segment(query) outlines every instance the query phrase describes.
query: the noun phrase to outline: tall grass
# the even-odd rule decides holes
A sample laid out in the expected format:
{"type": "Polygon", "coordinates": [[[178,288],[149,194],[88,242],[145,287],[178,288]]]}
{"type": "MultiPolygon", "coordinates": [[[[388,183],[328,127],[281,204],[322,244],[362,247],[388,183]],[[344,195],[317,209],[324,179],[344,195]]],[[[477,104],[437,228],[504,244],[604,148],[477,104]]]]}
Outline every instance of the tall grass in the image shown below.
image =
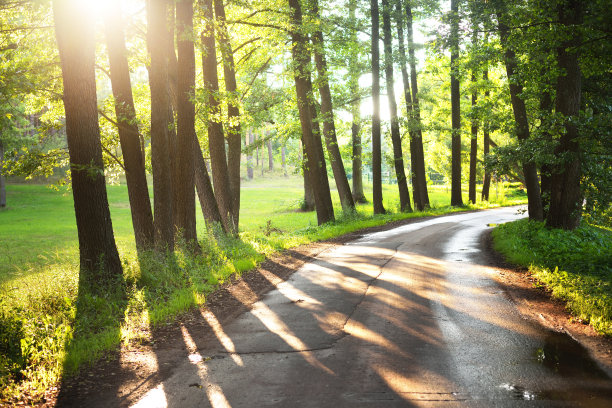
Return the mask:
{"type": "MultiPolygon", "coordinates": [[[[196,305],[204,304],[207,295],[228,279],[254,267],[272,253],[302,244],[334,237],[357,230],[407,218],[441,214],[466,209],[444,206],[450,197],[446,187],[430,188],[432,210],[420,213],[399,213],[396,186],[385,186],[385,206],[391,213],[373,216],[370,205],[360,205],[355,213],[341,214],[338,197],[334,197],[338,221],[318,227],[315,213],[296,212],[303,192],[300,179],[279,177],[272,180],[245,182],[242,189],[241,230],[239,237],[230,237],[206,229],[200,213],[197,222],[202,253],[196,257],[182,250],[163,256],[152,253],[136,255],[126,186],[108,186],[108,193],[114,230],[124,269],[123,279],[115,283],[112,290],[97,291],[78,281],[78,248],[71,193],[67,191],[55,191],[39,185],[8,185],[8,208],[0,212],[0,356],[0,400],[5,402],[26,394],[36,399],[63,376],[70,376],[84,365],[91,364],[118,345],[147,340],[153,328],[196,305]]],[[[524,194],[514,188],[504,192],[501,203],[514,204],[525,201],[524,194]]],[[[498,203],[479,203],[475,208],[500,205],[498,203]]]]}

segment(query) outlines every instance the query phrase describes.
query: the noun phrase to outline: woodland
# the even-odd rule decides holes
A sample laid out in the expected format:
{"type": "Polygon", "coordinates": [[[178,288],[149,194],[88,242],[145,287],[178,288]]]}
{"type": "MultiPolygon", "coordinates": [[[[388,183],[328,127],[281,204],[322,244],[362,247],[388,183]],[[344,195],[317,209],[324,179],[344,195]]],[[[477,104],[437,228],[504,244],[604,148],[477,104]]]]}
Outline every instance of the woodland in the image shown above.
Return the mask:
{"type": "MultiPolygon", "coordinates": [[[[203,300],[217,282],[255,265],[267,252],[268,237],[279,235],[274,251],[301,243],[284,241],[274,214],[248,246],[249,224],[242,221],[245,208],[259,203],[245,202],[244,187],[266,173],[283,188],[290,188],[283,178],[299,185],[299,199],[293,210],[317,214],[307,233],[324,240],[326,230],[345,222],[401,214],[430,214],[442,205],[450,211],[489,205],[497,185],[511,183],[527,205],[527,216],[541,228],[572,231],[586,224],[612,228],[612,8],[609,1],[545,0],[370,0],[109,0],[2,0],[0,10],[0,216],[11,219],[11,185],[18,191],[29,180],[69,193],[78,238],[77,261],[54,276],[73,290],[54,297],[50,311],[30,307],[42,299],[10,300],[4,291],[0,304],[0,395],[7,400],[27,393],[35,402],[65,373],[71,373],[111,348],[141,335],[134,327],[151,325],[155,317],[142,316],[147,303],[156,297],[179,306],[160,314],[161,321],[203,300]],[[108,208],[116,184],[127,186],[128,224],[133,255],[120,251],[115,238],[118,221],[108,208]],[[225,277],[198,283],[190,270],[224,269],[225,277]],[[442,201],[433,198],[442,189],[449,192],[442,201]],[[32,315],[44,323],[28,327],[32,315]],[[92,309],[105,316],[92,318],[92,309]]],[[[1,277],[0,283],[17,279],[1,277]]]]}

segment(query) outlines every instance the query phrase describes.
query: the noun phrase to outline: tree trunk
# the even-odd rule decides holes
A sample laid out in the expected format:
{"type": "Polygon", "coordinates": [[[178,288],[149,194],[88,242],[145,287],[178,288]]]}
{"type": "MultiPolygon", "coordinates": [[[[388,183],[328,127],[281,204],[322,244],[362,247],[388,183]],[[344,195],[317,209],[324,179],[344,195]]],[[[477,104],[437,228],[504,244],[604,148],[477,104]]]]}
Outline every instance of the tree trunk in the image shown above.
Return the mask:
{"type": "Polygon", "coordinates": [[[193,27],[193,0],[183,0],[176,3],[176,13],[178,30],[177,34],[178,66],[177,91],[177,149],[178,175],[180,182],[176,185],[178,206],[175,210],[178,221],[177,225],[182,232],[184,239],[189,246],[197,245],[197,239],[195,209],[194,150],[197,139],[195,129],[195,107],[193,101],[195,86],[195,53],[193,40],[194,36],[193,27]]]}
{"type": "Polygon", "coordinates": [[[0,208],[5,208],[7,203],[6,198],[6,182],[4,174],[2,168],[3,170],[4,154],[4,146],[2,141],[0,138],[0,208]]]}
{"type": "Polygon", "coordinates": [[[105,285],[114,284],[122,274],[122,266],[115,243],[106,190],[99,126],[94,65],[95,59],[94,25],[85,6],[78,1],[55,0],[53,4],[56,37],[59,51],[64,89],[63,97],[66,121],[66,132],[69,151],[74,205],[79,243],[80,267],[80,280],[92,284],[92,288],[103,289],[105,285]]]}
{"type": "Polygon", "coordinates": [[[578,58],[579,46],[582,40],[579,31],[573,28],[582,23],[582,2],[578,0],[566,0],[557,5],[559,20],[568,31],[572,29],[572,35],[557,48],[557,60],[561,73],[557,78],[555,106],[555,110],[565,118],[565,129],[555,150],[555,156],[563,158],[562,162],[552,168],[550,208],[546,225],[553,228],[574,229],[579,226],[582,213],[582,194],[580,186],[581,170],[579,135],[578,129],[572,119],[577,117],[580,111],[581,89],[581,72],[578,58]]]}
{"type": "Polygon", "coordinates": [[[218,92],[218,85],[217,64],[212,7],[212,0],[202,0],[205,26],[201,36],[203,49],[202,54],[205,89],[208,93],[208,103],[209,111],[208,126],[209,146],[214,190],[223,222],[227,231],[232,232],[237,232],[232,216],[232,199],[222,123],[217,121],[220,109],[220,104],[216,96],[218,92]]]}
{"type": "Polygon", "coordinates": [[[170,150],[169,133],[169,110],[170,106],[168,90],[168,65],[167,50],[155,44],[166,44],[168,34],[166,26],[168,2],[164,0],[148,2],[149,34],[150,58],[151,58],[150,69],[151,114],[151,158],[153,174],[154,194],[154,236],[155,246],[158,251],[173,251],[174,245],[172,178],[172,170],[169,154],[170,150]]]}
{"type": "Polygon", "coordinates": [[[144,158],[141,149],[141,140],[137,123],[132,92],[130,76],[125,44],[123,23],[121,19],[121,10],[119,0],[114,0],[104,17],[105,31],[109,60],[111,85],[115,102],[115,112],[117,120],[120,143],[124,162],[129,201],[137,251],[149,249],[153,246],[154,238],[153,218],[145,169],[144,158]]]}
{"type": "Polygon", "coordinates": [[[374,214],[383,214],[386,212],[383,205],[382,186],[382,170],[381,135],[380,112],[380,65],[379,40],[380,36],[379,29],[379,13],[378,0],[370,0],[371,6],[371,47],[372,69],[372,99],[373,103],[372,124],[372,166],[373,188],[373,206],[374,214]]]}
{"type": "Polygon", "coordinates": [[[231,96],[228,106],[228,121],[229,123],[227,132],[228,148],[227,152],[229,181],[232,201],[232,218],[236,232],[239,225],[240,201],[240,170],[241,148],[241,136],[240,113],[238,105],[238,100],[239,96],[237,90],[235,68],[232,49],[226,23],[226,19],[224,5],[222,0],[214,0],[215,13],[218,23],[218,40],[223,62],[224,72],[224,79],[226,90],[231,96]]]}
{"type": "Polygon", "coordinates": [[[310,60],[310,55],[307,44],[307,39],[301,31],[303,26],[301,6],[299,0],[287,0],[291,9],[291,18],[294,28],[291,33],[292,43],[292,56],[295,64],[294,73],[297,101],[306,156],[310,179],[314,194],[318,225],[334,220],[334,213],[328,184],[324,158],[320,138],[320,133],[316,132],[314,128],[316,118],[314,109],[310,102],[312,94],[312,85],[310,81],[310,74],[308,67],[310,60]]]}
{"type": "Polygon", "coordinates": [[[283,145],[281,148],[281,161],[283,172],[284,177],[288,177],[286,159],[286,147],[283,145]]]}
{"type": "Polygon", "coordinates": [[[206,161],[204,159],[202,150],[194,132],[194,138],[193,143],[195,183],[197,191],[198,198],[204,218],[209,226],[217,223],[222,227],[223,231],[227,232],[224,227],[222,219],[214,193],[210,179],[206,161]]]}
{"type": "Polygon", "coordinates": [[[272,144],[270,139],[267,140],[268,160],[268,167],[270,172],[272,172],[274,168],[274,162],[273,157],[272,144]]]}
{"type": "MultiPolygon", "coordinates": [[[[489,127],[488,122],[485,114],[485,118],[483,118],[483,156],[485,159],[489,152],[490,142],[489,127]]],[[[491,179],[491,175],[489,170],[485,166],[484,173],[484,177],[481,198],[482,201],[489,201],[489,194],[491,179]]],[[[487,102],[489,99],[490,93],[488,89],[488,84],[486,84],[485,99],[487,102]]],[[[488,69],[485,69],[483,73],[483,80],[488,82],[488,69]]]]}
{"type": "Polygon", "coordinates": [[[351,30],[350,35],[351,47],[349,53],[349,64],[347,68],[349,75],[349,90],[354,99],[351,104],[352,124],[351,129],[352,151],[352,189],[353,199],[355,203],[366,203],[367,201],[363,191],[362,156],[361,123],[360,111],[361,107],[359,80],[361,73],[359,67],[359,41],[357,36],[356,21],[356,16],[357,0],[349,0],[349,18],[351,30]]]}
{"type": "MultiPolygon", "coordinates": [[[[544,163],[540,169],[540,193],[542,202],[543,214],[545,220],[548,216],[550,207],[551,189],[551,175],[552,169],[550,164],[544,163]]],[[[542,124],[546,123],[544,116],[552,114],[553,108],[553,103],[551,95],[549,91],[544,91],[540,97],[540,112],[542,116],[541,118],[542,124]]],[[[543,136],[547,141],[552,143],[552,135],[549,130],[544,130],[543,136]]],[[[544,68],[548,70],[548,67],[544,68]]]]}
{"type": "MultiPolygon", "coordinates": [[[[254,176],[253,161],[253,154],[252,149],[249,149],[247,155],[247,179],[252,180],[254,176]]],[[[249,128],[246,135],[245,144],[248,146],[252,146],[254,143],[254,136],[251,128],[249,128]]]]}
{"type": "Polygon", "coordinates": [[[414,112],[411,94],[410,85],[406,62],[406,55],[404,43],[403,24],[403,20],[401,10],[401,2],[397,1],[396,5],[397,9],[395,15],[396,25],[398,33],[399,53],[400,66],[403,83],[407,114],[409,121],[410,153],[411,169],[411,177],[413,189],[413,197],[415,208],[421,211],[425,208],[421,198],[421,190],[419,186],[419,182],[415,170],[417,166],[416,139],[416,133],[414,129],[415,121],[414,112]]]}
{"type": "Polygon", "coordinates": [[[398,186],[400,202],[400,208],[402,212],[412,211],[410,200],[410,196],[405,175],[401,138],[397,113],[397,107],[394,89],[393,63],[392,48],[391,22],[389,0],[382,0],[383,14],[383,36],[384,50],[385,72],[390,117],[391,127],[391,137],[393,146],[394,160],[394,165],[398,186]]]}
{"type": "Polygon", "coordinates": [[[459,21],[458,4],[459,0],[451,0],[451,32],[450,36],[451,58],[451,78],[450,82],[451,90],[451,112],[452,140],[451,183],[451,206],[463,206],[461,187],[461,127],[460,104],[460,88],[458,75],[459,41],[459,21]]]}
{"type": "Polygon", "coordinates": [[[418,89],[415,49],[413,37],[413,19],[410,1],[406,1],[407,31],[408,48],[410,69],[413,114],[416,128],[414,142],[415,165],[413,169],[419,189],[419,199],[423,207],[417,209],[422,210],[430,206],[428,193],[425,167],[423,141],[418,89]]]}
{"type": "MultiPolygon", "coordinates": [[[[472,111],[471,126],[471,143],[470,150],[469,185],[469,203],[476,204],[476,173],[477,151],[478,120],[478,119],[472,111]]],[[[477,91],[475,87],[472,92],[472,96],[471,101],[473,110],[476,109],[477,103],[477,91]]],[[[473,71],[471,76],[472,85],[475,86],[476,82],[476,77],[473,71]]]]}
{"type": "MultiPolygon", "coordinates": [[[[329,84],[323,34],[318,25],[312,36],[313,49],[315,62],[318,75],[319,92],[321,99],[321,116],[323,124],[323,131],[329,159],[343,210],[354,210],[355,206],[337,142],[331,93],[329,84]]],[[[309,0],[311,17],[317,21],[321,20],[320,19],[318,0],[309,0]]]]}
{"type": "Polygon", "coordinates": [[[315,210],[315,204],[314,191],[312,185],[312,180],[310,172],[308,168],[307,157],[304,143],[302,141],[302,165],[304,184],[304,202],[302,208],[305,211],[309,212],[315,210]]]}
{"type": "MultiPolygon", "coordinates": [[[[498,0],[496,3],[496,11],[501,45],[504,50],[504,61],[508,78],[511,101],[517,129],[517,135],[520,144],[524,142],[529,138],[529,129],[526,109],[524,100],[520,96],[523,90],[523,86],[514,76],[517,69],[517,65],[515,52],[508,44],[509,29],[505,20],[504,5],[504,1],[498,0]]],[[[543,219],[543,211],[536,165],[532,162],[524,160],[522,165],[528,197],[528,211],[530,219],[539,221],[543,219]]]]}

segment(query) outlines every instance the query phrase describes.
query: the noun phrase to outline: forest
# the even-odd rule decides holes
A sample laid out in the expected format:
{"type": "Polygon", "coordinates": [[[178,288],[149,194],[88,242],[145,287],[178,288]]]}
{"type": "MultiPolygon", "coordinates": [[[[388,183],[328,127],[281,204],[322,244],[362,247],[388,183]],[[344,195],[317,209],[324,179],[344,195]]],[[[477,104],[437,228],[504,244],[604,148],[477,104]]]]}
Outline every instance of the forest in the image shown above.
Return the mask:
{"type": "Polygon", "coordinates": [[[204,301],[216,285],[250,269],[272,252],[400,218],[526,202],[526,215],[541,228],[573,231],[587,224],[612,229],[612,8],[607,0],[485,0],[227,0],[3,0],[0,4],[0,221],[1,253],[0,280],[0,401],[24,397],[38,402],[62,378],[116,346],[145,337],[152,326],[204,301]],[[250,211],[291,190],[290,212],[314,215],[291,230],[277,207],[263,216],[250,211]],[[75,224],[70,252],[54,249],[64,233],[46,231],[42,221],[30,222],[37,213],[75,224]],[[13,206],[37,204],[41,206],[9,230],[13,206]],[[122,193],[122,215],[114,210],[122,193]],[[42,205],[42,196],[56,197],[42,205]]]}

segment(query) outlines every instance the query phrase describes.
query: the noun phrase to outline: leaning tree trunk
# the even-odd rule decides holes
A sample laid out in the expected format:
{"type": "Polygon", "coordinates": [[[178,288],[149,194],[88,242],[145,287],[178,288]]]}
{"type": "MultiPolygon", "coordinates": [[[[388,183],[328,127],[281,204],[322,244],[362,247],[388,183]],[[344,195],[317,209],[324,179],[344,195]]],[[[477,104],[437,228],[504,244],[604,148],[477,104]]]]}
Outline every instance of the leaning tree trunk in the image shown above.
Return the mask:
{"type": "Polygon", "coordinates": [[[385,210],[383,205],[382,186],[382,174],[381,134],[380,111],[380,66],[379,43],[380,34],[379,31],[379,13],[378,0],[370,0],[371,4],[371,25],[372,29],[371,36],[372,80],[372,99],[373,103],[372,124],[372,166],[373,188],[373,206],[374,214],[384,214],[385,210]]]}
{"type": "Polygon", "coordinates": [[[111,85],[115,102],[115,112],[117,120],[119,137],[123,158],[133,227],[136,245],[138,251],[149,249],[153,246],[154,238],[153,217],[146,175],[144,159],[141,149],[141,138],[137,124],[131,85],[130,75],[125,44],[123,23],[121,19],[121,10],[119,0],[114,0],[104,19],[110,70],[111,85]]]}
{"type": "Polygon", "coordinates": [[[194,145],[194,161],[195,185],[203,216],[206,222],[209,226],[217,224],[220,225],[224,232],[228,232],[225,229],[211,183],[205,159],[197,138],[194,133],[193,147],[194,145]]]}
{"type": "Polygon", "coordinates": [[[362,158],[361,119],[360,115],[361,103],[359,81],[361,74],[359,67],[358,51],[359,43],[357,35],[356,22],[356,16],[357,0],[349,0],[349,12],[351,47],[349,51],[349,66],[347,67],[349,76],[349,91],[354,99],[351,105],[352,123],[351,130],[352,152],[352,191],[354,202],[363,203],[367,202],[363,189],[362,158]]]}
{"type": "Polygon", "coordinates": [[[325,163],[320,140],[320,135],[316,134],[313,128],[316,117],[310,102],[312,86],[308,69],[308,65],[310,61],[310,55],[307,45],[307,39],[301,31],[303,27],[301,6],[299,0],[287,0],[291,9],[291,18],[293,26],[291,33],[292,45],[292,57],[295,65],[294,74],[297,102],[306,156],[306,162],[315,199],[318,225],[334,220],[334,213],[325,168],[325,163]]]}
{"type": "Polygon", "coordinates": [[[452,150],[451,171],[451,206],[463,206],[461,187],[461,127],[460,104],[460,92],[458,59],[459,57],[459,27],[458,0],[451,0],[451,34],[450,38],[451,44],[451,104],[452,150]]]}
{"type": "MultiPolygon", "coordinates": [[[[314,32],[312,37],[314,57],[318,74],[319,93],[321,98],[321,114],[323,125],[323,131],[329,159],[343,210],[354,210],[355,206],[337,142],[331,93],[328,80],[327,63],[325,58],[324,41],[322,32],[318,25],[314,32]]],[[[312,17],[320,22],[318,0],[309,0],[312,17]]]]}
{"type": "Polygon", "coordinates": [[[471,127],[470,156],[469,171],[469,190],[468,199],[470,203],[475,204],[476,202],[476,173],[477,151],[478,121],[477,116],[474,111],[477,105],[477,91],[475,87],[476,83],[476,77],[473,71],[471,79],[473,88],[471,99],[472,108],[471,127]]]}
{"type": "MultiPolygon", "coordinates": [[[[489,125],[485,115],[483,119],[483,156],[485,159],[489,152],[490,144],[489,125]]],[[[489,201],[489,194],[491,179],[491,174],[489,170],[485,166],[484,171],[484,177],[482,191],[481,196],[481,200],[485,201],[489,201]]],[[[486,84],[485,99],[487,103],[490,95],[488,84],[486,84]]],[[[488,71],[486,68],[483,73],[483,80],[488,83],[488,71]]]]}
{"type": "Polygon", "coordinates": [[[232,216],[233,212],[232,205],[232,199],[222,123],[217,120],[220,109],[220,103],[216,96],[218,89],[217,64],[212,7],[212,0],[203,0],[205,27],[201,37],[203,49],[202,55],[204,76],[204,85],[208,95],[208,105],[209,109],[208,126],[209,147],[214,190],[223,222],[227,231],[237,232],[232,216]]]}
{"type": "Polygon", "coordinates": [[[76,0],[54,0],[53,5],[55,29],[61,65],[64,90],[63,99],[65,109],[67,142],[69,151],[74,205],[79,243],[80,265],[80,281],[90,283],[92,289],[102,289],[107,284],[113,284],[122,274],[122,266],[115,243],[107,196],[98,119],[95,73],[94,69],[95,59],[94,25],[85,6],[76,0]]]}
{"type": "Polygon", "coordinates": [[[302,210],[309,212],[315,210],[315,203],[314,192],[312,184],[312,177],[308,167],[307,156],[305,148],[305,144],[303,142],[303,136],[302,138],[302,165],[304,188],[304,201],[302,206],[302,210]]]}
{"type": "Polygon", "coordinates": [[[154,230],[155,246],[158,251],[174,250],[172,178],[172,172],[169,154],[170,148],[168,131],[170,123],[168,111],[170,106],[168,90],[168,70],[167,51],[164,47],[155,45],[166,44],[168,34],[166,25],[168,1],[164,0],[148,2],[149,18],[150,70],[151,114],[151,158],[153,174],[154,206],[154,230]]]}
{"type": "Polygon", "coordinates": [[[413,22],[412,11],[410,1],[406,1],[407,34],[409,58],[411,82],[412,103],[415,125],[414,153],[416,157],[414,170],[419,190],[419,198],[423,207],[418,210],[422,210],[429,207],[430,203],[428,194],[425,165],[424,154],[421,119],[418,90],[418,86],[416,64],[415,47],[413,37],[413,22]]]}
{"type": "Polygon", "coordinates": [[[552,171],[550,208],[547,220],[547,226],[555,228],[574,229],[579,225],[582,211],[582,196],[580,183],[581,173],[580,148],[578,140],[579,136],[578,128],[572,119],[578,116],[580,110],[581,90],[581,72],[578,58],[579,46],[581,42],[581,36],[574,28],[582,22],[583,6],[581,0],[566,0],[557,5],[559,20],[568,31],[572,29],[572,34],[557,48],[557,61],[562,73],[557,77],[555,108],[556,112],[563,115],[565,122],[565,129],[555,150],[555,156],[563,158],[561,163],[554,166],[552,171]]]}
{"type": "MultiPolygon", "coordinates": [[[[504,62],[506,67],[512,106],[517,128],[517,136],[520,143],[524,143],[530,136],[525,102],[520,96],[523,90],[523,86],[515,76],[517,69],[516,55],[514,51],[508,43],[509,29],[505,19],[504,2],[500,0],[496,1],[496,11],[501,45],[504,50],[504,62]]],[[[543,211],[536,165],[533,161],[529,161],[525,159],[522,164],[528,199],[528,211],[530,219],[539,221],[543,219],[543,211]]]]}
{"type": "Polygon", "coordinates": [[[232,219],[235,230],[238,230],[239,224],[240,202],[240,170],[241,148],[241,136],[240,113],[238,105],[238,100],[239,96],[237,92],[235,65],[233,57],[233,52],[226,24],[226,19],[224,5],[222,0],[214,0],[214,8],[218,23],[218,40],[222,58],[224,71],[224,79],[226,90],[230,95],[230,100],[228,103],[228,121],[229,123],[227,131],[228,148],[227,150],[228,172],[232,203],[232,219]]]}
{"type": "Polygon", "coordinates": [[[402,148],[402,144],[397,113],[397,106],[395,97],[394,86],[393,66],[392,45],[390,8],[388,0],[382,0],[383,14],[383,32],[384,54],[385,72],[391,127],[391,136],[393,147],[394,166],[398,185],[400,204],[400,208],[402,212],[412,211],[409,192],[405,173],[402,148]]]}

